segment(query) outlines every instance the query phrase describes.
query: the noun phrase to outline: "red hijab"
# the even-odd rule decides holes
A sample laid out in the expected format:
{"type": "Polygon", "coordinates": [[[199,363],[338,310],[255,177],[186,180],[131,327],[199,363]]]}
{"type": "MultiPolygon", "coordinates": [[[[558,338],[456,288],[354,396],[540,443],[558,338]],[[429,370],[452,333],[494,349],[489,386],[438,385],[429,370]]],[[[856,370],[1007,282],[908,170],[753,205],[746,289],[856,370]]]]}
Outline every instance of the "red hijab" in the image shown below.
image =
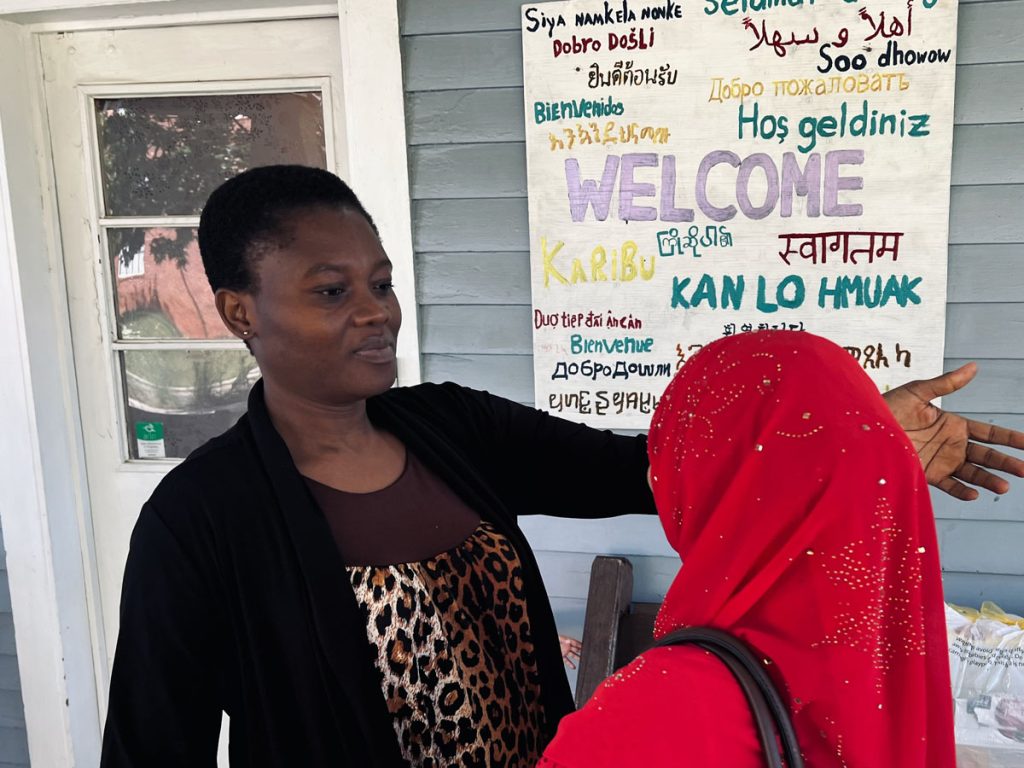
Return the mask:
{"type": "MultiPolygon", "coordinates": [[[[684,563],[666,596],[655,625],[656,637],[682,626],[715,626],[744,639],[762,660],[788,703],[808,767],[865,768],[954,768],[953,713],[936,533],[926,482],[915,452],[872,383],[849,354],[827,340],[801,332],[745,333],[714,342],[691,359],[671,382],[653,417],[649,440],[652,486],[664,531],[684,563]]],[[[613,695],[630,698],[636,708],[669,706],[644,688],[655,676],[636,675],[637,686],[616,685],[613,695]]],[[[680,745],[668,734],[665,756],[680,745]]],[[[731,724],[722,722],[722,739],[731,724]]]]}

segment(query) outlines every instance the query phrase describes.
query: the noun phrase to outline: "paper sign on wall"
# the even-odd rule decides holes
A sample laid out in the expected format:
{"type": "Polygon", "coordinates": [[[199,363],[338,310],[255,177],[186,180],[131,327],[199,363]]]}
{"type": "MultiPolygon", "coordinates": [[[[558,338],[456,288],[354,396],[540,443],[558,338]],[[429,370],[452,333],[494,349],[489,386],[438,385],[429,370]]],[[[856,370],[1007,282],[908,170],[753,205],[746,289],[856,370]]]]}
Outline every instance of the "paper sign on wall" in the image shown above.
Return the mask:
{"type": "Polygon", "coordinates": [[[525,4],[522,9],[536,404],[551,412],[598,426],[646,429],[658,397],[678,367],[701,346],[725,335],[766,328],[800,329],[823,335],[846,347],[883,389],[942,371],[957,8],[955,0],[617,0],[525,4]]]}

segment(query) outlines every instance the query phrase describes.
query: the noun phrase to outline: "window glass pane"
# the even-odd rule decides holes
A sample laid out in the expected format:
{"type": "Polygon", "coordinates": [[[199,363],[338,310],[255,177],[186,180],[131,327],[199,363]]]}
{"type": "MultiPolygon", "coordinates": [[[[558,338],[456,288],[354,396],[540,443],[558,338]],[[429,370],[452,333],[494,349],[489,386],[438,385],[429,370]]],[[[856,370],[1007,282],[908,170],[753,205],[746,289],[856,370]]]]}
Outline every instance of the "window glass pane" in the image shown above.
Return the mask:
{"type": "Polygon", "coordinates": [[[110,266],[114,288],[118,339],[228,339],[231,335],[219,317],[201,259],[194,228],[152,227],[148,228],[111,228],[107,230],[110,266]]]}
{"type": "Polygon", "coordinates": [[[225,180],[250,167],[286,163],[327,167],[321,94],[313,92],[294,93],[233,94],[105,99],[96,99],[95,104],[104,205],[107,216],[197,215],[211,191],[225,180]]]}
{"type": "Polygon", "coordinates": [[[248,391],[260,375],[255,360],[246,350],[170,350],[166,351],[120,351],[126,393],[130,454],[132,458],[183,458],[200,445],[229,428],[245,411],[248,391]]]}

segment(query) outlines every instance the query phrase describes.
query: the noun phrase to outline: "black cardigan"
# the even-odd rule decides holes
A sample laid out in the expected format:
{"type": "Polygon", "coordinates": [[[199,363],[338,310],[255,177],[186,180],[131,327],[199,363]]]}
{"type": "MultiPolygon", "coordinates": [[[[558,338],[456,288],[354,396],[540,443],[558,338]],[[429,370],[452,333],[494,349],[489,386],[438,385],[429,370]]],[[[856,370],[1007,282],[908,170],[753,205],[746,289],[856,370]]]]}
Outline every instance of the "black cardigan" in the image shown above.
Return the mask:
{"type": "MultiPolygon", "coordinates": [[[[112,675],[101,768],[213,768],[222,710],[231,716],[230,755],[232,768],[363,768],[403,766],[359,609],[327,523],[310,496],[281,437],[272,426],[259,382],[250,395],[248,413],[230,430],[206,444],[166,476],[142,510],[132,536],[122,594],[120,628],[112,675]]],[[[572,709],[550,606],[534,556],[515,520],[522,513],[584,518],[655,511],[646,481],[646,439],[623,437],[572,423],[488,394],[449,384],[390,389],[367,402],[370,420],[392,433],[482,516],[512,540],[522,560],[545,709],[552,738],[558,720],[572,709]]]]}

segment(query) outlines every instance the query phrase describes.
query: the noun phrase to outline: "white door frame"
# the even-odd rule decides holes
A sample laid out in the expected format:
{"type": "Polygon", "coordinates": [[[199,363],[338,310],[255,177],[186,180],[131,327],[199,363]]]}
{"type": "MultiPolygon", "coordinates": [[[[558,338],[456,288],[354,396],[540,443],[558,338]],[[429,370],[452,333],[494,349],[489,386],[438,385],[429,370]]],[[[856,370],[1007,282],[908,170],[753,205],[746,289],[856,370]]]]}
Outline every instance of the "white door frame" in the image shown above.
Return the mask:
{"type": "Polygon", "coordinates": [[[398,351],[400,384],[419,383],[420,368],[397,0],[337,0],[337,4],[290,6],[286,0],[278,8],[246,9],[246,0],[208,0],[198,12],[190,1],[117,0],[113,8],[110,0],[23,0],[18,9],[63,6],[42,16],[0,20],[0,166],[0,425],[0,511],[31,762],[47,768],[90,768],[98,763],[101,728],[98,698],[106,687],[100,623],[96,614],[91,518],[52,171],[35,33],[56,30],[179,25],[338,15],[340,28],[348,180],[373,215],[399,278],[395,289],[406,311],[398,351]]]}

